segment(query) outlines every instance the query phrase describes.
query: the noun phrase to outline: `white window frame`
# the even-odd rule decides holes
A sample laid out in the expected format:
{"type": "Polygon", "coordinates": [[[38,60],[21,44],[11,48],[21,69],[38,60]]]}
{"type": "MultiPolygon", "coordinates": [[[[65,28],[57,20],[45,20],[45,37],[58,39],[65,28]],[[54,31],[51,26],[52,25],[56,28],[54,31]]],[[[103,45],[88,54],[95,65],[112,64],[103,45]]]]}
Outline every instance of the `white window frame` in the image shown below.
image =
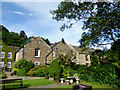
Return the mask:
{"type": "Polygon", "coordinates": [[[0,68],[3,68],[4,66],[4,62],[0,62],[0,68]]]}
{"type": "Polygon", "coordinates": [[[8,59],[11,59],[12,57],[12,52],[8,52],[9,55],[10,53],[10,57],[7,56],[8,59]]]}
{"type": "Polygon", "coordinates": [[[1,57],[0,58],[4,58],[5,56],[5,52],[1,52],[0,55],[1,53],[1,57]],[[2,55],[3,53],[3,57],[2,55]]]}
{"type": "Polygon", "coordinates": [[[40,49],[35,49],[35,57],[41,57],[40,56],[40,49]],[[38,50],[38,55],[36,56],[36,50],[38,50]]]}
{"type": "Polygon", "coordinates": [[[53,57],[55,57],[55,51],[53,51],[53,57]]]}
{"type": "Polygon", "coordinates": [[[7,62],[7,68],[11,68],[11,62],[7,62]],[[9,63],[9,67],[8,65],[9,63]]]}
{"type": "Polygon", "coordinates": [[[40,65],[40,62],[36,61],[37,62],[34,62],[35,67],[36,65],[40,65]],[[36,64],[37,63],[39,64],[36,64]]]}

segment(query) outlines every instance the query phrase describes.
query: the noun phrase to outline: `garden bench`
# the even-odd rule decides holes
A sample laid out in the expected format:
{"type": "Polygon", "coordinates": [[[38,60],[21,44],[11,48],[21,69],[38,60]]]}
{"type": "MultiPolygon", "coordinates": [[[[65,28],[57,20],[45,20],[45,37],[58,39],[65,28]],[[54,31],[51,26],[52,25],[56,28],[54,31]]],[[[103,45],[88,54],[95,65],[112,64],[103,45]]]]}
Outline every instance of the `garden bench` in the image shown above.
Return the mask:
{"type": "Polygon", "coordinates": [[[14,86],[18,86],[23,89],[23,83],[21,78],[19,79],[2,79],[2,81],[1,86],[3,90],[8,88],[5,87],[10,87],[11,86],[10,90],[12,88],[14,88],[14,86]]]}

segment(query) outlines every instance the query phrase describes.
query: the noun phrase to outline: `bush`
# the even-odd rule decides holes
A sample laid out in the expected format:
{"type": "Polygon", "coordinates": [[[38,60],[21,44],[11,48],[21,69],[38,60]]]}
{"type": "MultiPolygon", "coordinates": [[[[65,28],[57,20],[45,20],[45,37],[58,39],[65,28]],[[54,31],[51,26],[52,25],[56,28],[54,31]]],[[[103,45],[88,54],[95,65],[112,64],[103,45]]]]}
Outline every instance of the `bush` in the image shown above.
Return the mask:
{"type": "MultiPolygon", "coordinates": [[[[36,70],[41,69],[47,67],[44,65],[40,65],[36,66],[28,71],[26,74],[28,76],[36,76],[36,70]]],[[[38,73],[38,72],[37,71],[37,73],[38,73]]]]}
{"type": "Polygon", "coordinates": [[[1,79],[6,78],[7,78],[6,74],[4,72],[0,72],[0,78],[3,78],[1,79]]]}
{"type": "Polygon", "coordinates": [[[88,67],[84,65],[80,65],[78,71],[77,71],[79,74],[79,78],[83,80],[91,82],[92,80],[93,82],[92,74],[93,76],[93,71],[91,67],[88,67]]]}
{"type": "Polygon", "coordinates": [[[44,75],[44,68],[40,69],[37,69],[35,72],[35,76],[39,77],[43,77],[44,75]]]}
{"type": "Polygon", "coordinates": [[[120,86],[120,75],[119,77],[120,69],[118,67],[112,64],[108,63],[100,63],[102,64],[95,66],[97,67],[93,67],[94,71],[93,78],[94,76],[95,81],[100,82],[102,84],[108,84],[108,85],[113,87],[120,86]]]}
{"type": "Polygon", "coordinates": [[[25,76],[26,70],[26,68],[21,68],[23,69],[19,69],[17,73],[16,74],[16,75],[21,76],[25,76]]]}
{"type": "Polygon", "coordinates": [[[27,61],[24,59],[22,59],[18,61],[14,64],[15,69],[16,68],[21,69],[25,68],[26,70],[27,73],[32,67],[33,69],[34,65],[31,61],[27,61]]]}

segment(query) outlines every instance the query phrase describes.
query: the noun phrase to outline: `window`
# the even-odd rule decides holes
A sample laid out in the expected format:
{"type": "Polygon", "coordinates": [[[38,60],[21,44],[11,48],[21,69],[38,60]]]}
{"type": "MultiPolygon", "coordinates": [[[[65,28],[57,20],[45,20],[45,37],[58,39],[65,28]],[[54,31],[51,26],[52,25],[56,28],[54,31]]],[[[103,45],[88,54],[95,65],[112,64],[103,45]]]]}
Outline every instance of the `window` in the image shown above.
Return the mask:
{"type": "Polygon", "coordinates": [[[4,58],[5,56],[5,52],[1,52],[0,54],[0,58],[4,58]]]}
{"type": "Polygon", "coordinates": [[[0,68],[3,68],[4,64],[4,62],[0,62],[0,68]]]}
{"type": "Polygon", "coordinates": [[[40,57],[40,49],[35,49],[35,57],[40,57]]]}
{"type": "Polygon", "coordinates": [[[65,52],[61,52],[63,53],[61,54],[65,56],[65,52]]]}
{"type": "Polygon", "coordinates": [[[40,41],[36,42],[39,44],[40,44],[40,41]]]}
{"type": "Polygon", "coordinates": [[[0,45],[0,49],[1,48],[4,46],[0,45]]]}
{"type": "Polygon", "coordinates": [[[55,52],[53,50],[53,57],[55,57],[55,52]]]}
{"type": "Polygon", "coordinates": [[[12,57],[12,53],[10,52],[8,52],[8,58],[11,59],[12,57]]]}
{"type": "Polygon", "coordinates": [[[88,60],[88,55],[85,55],[86,59],[87,62],[88,60]]]}
{"type": "Polygon", "coordinates": [[[34,65],[40,65],[40,62],[34,62],[34,65]]]}
{"type": "Polygon", "coordinates": [[[46,51],[47,52],[49,52],[48,48],[46,51]]]}
{"type": "Polygon", "coordinates": [[[7,68],[11,68],[11,62],[8,62],[7,64],[7,68]]]}

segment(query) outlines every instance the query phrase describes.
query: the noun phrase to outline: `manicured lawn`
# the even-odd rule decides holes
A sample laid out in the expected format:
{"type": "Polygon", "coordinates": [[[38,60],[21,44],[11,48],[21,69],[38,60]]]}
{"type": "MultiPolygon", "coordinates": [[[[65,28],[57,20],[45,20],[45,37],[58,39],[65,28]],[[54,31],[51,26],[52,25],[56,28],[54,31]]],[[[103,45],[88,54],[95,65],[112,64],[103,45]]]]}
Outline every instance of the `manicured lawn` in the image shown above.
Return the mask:
{"type": "Polygon", "coordinates": [[[25,84],[29,84],[29,86],[38,86],[43,85],[54,84],[58,82],[54,82],[46,79],[25,79],[27,80],[23,80],[23,86],[25,84]]]}
{"type": "MultiPolygon", "coordinates": [[[[89,82],[81,81],[80,84],[91,85],[92,85],[92,88],[111,88],[109,86],[105,85],[100,85],[99,83],[89,82]]],[[[62,87],[58,87],[61,88],[72,88],[73,85],[75,85],[77,84],[73,84],[71,85],[64,86],[62,87]]]]}

